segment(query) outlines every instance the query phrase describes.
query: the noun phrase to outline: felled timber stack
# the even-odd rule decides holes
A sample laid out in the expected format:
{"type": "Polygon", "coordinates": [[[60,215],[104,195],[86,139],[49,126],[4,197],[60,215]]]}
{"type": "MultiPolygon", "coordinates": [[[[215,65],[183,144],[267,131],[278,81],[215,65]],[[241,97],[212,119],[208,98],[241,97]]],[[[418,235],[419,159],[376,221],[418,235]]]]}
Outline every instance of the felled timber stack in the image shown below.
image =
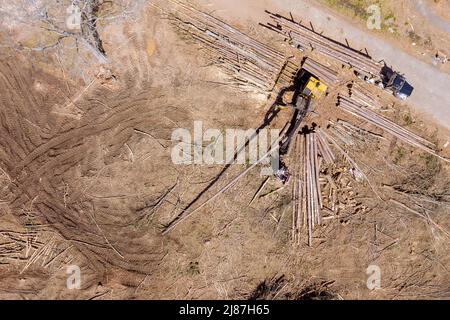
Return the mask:
{"type": "Polygon", "coordinates": [[[289,60],[284,64],[284,65],[276,81],[276,88],[279,89],[291,86],[294,82],[294,81],[299,69],[297,65],[293,62],[289,60]]]}
{"type": "Polygon", "coordinates": [[[304,178],[304,155],[303,151],[304,145],[304,135],[299,135],[295,141],[295,152],[293,176],[292,201],[293,201],[292,216],[292,240],[294,244],[299,244],[301,240],[301,232],[304,228],[306,224],[304,219],[305,215],[305,206],[303,194],[304,178]]]}
{"type": "Polygon", "coordinates": [[[170,0],[171,4],[175,4],[175,9],[170,11],[169,17],[175,25],[187,35],[202,45],[209,54],[209,57],[223,69],[234,81],[239,86],[259,89],[259,91],[271,91],[275,86],[277,80],[282,72],[286,68],[287,64],[285,55],[269,46],[254,39],[241,32],[230,25],[207,13],[198,10],[189,4],[176,0],[170,0]]]}
{"type": "Polygon", "coordinates": [[[320,80],[326,84],[329,85],[337,84],[339,80],[337,72],[322,64],[310,58],[306,58],[303,63],[301,68],[316,76],[320,80]]]}
{"type": "Polygon", "coordinates": [[[368,90],[361,85],[357,83],[354,83],[349,86],[349,96],[356,102],[357,102],[374,110],[378,110],[378,111],[382,109],[382,104],[378,98],[368,90]]]}
{"type": "Polygon", "coordinates": [[[335,122],[329,119],[329,130],[334,136],[347,145],[354,145],[360,143],[365,144],[368,142],[375,143],[379,140],[386,140],[382,135],[364,129],[344,120],[339,119],[335,122]]]}
{"type": "Polygon", "coordinates": [[[297,151],[297,159],[298,169],[294,177],[293,196],[293,239],[294,243],[300,244],[301,238],[300,236],[302,228],[306,228],[307,231],[308,245],[312,247],[312,234],[315,227],[321,224],[321,210],[323,206],[321,189],[319,179],[320,168],[317,135],[314,131],[299,136],[299,147],[297,151]]]}
{"type": "Polygon", "coordinates": [[[445,160],[435,152],[436,145],[404,128],[390,120],[380,115],[350,98],[339,96],[339,107],[343,110],[374,125],[396,137],[400,140],[422,150],[445,160]]]}
{"type": "Polygon", "coordinates": [[[344,145],[349,146],[354,146],[357,142],[354,135],[353,135],[343,126],[331,120],[328,121],[329,125],[329,126],[328,130],[331,135],[336,138],[338,142],[342,142],[344,145]]]}
{"type": "Polygon", "coordinates": [[[331,149],[328,142],[321,132],[319,130],[317,133],[317,140],[319,151],[320,154],[326,163],[326,164],[330,165],[334,163],[335,163],[336,159],[335,155],[331,149]]]}
{"type": "Polygon", "coordinates": [[[374,77],[379,77],[381,71],[382,65],[374,60],[368,55],[353,49],[332,39],[326,37],[303,25],[281,15],[267,11],[266,12],[275,23],[260,24],[271,30],[280,34],[294,46],[301,50],[310,49],[315,50],[325,56],[338,60],[343,64],[353,68],[360,73],[374,77]]]}
{"type": "Polygon", "coordinates": [[[313,245],[312,236],[313,230],[327,220],[338,218],[345,224],[356,212],[367,211],[367,207],[355,199],[355,184],[365,179],[355,164],[350,168],[341,165],[330,146],[332,142],[329,135],[319,128],[315,128],[315,131],[300,135],[296,145],[296,155],[294,171],[292,236],[294,244],[300,244],[302,237],[302,232],[307,235],[307,241],[309,246],[313,245]],[[323,161],[327,166],[322,167],[323,161]]]}

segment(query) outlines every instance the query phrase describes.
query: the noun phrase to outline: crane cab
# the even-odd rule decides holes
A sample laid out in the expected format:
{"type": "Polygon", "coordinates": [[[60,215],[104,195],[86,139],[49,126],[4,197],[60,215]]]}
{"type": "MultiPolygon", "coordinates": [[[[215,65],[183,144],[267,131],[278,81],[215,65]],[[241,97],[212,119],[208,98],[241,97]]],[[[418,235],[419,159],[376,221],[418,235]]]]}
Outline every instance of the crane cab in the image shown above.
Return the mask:
{"type": "Polygon", "coordinates": [[[321,97],[325,94],[327,90],[327,86],[322,82],[313,76],[311,75],[307,80],[303,89],[302,94],[305,98],[306,97],[314,99],[317,99],[321,97]]]}

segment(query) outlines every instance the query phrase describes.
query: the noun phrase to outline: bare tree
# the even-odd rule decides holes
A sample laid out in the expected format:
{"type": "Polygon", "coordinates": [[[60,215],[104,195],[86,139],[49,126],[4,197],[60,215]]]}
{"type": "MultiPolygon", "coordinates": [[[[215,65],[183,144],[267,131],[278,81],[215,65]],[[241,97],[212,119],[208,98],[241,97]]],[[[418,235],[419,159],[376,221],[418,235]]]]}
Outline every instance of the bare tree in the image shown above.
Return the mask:
{"type": "Polygon", "coordinates": [[[92,54],[100,64],[105,64],[109,62],[98,29],[98,22],[107,23],[112,23],[118,19],[130,17],[135,5],[130,1],[80,0],[17,0],[13,1],[5,0],[0,0],[0,25],[8,34],[7,41],[3,40],[0,46],[21,50],[43,51],[56,48],[62,44],[64,39],[72,39],[76,48],[80,50],[79,45],[92,54]],[[16,39],[18,34],[31,34],[44,39],[39,43],[31,46],[25,45],[16,39]],[[103,5],[115,8],[101,17],[101,11],[103,5]]]}

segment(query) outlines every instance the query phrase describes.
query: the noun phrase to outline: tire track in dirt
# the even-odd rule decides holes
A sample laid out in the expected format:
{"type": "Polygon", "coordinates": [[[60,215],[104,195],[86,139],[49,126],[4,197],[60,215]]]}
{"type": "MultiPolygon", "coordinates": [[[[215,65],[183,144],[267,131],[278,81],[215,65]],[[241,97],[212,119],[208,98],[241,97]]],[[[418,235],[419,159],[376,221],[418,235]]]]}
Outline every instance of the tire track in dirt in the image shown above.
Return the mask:
{"type": "MultiPolygon", "coordinates": [[[[19,218],[23,218],[20,210],[34,198],[34,206],[42,219],[64,238],[71,242],[95,270],[103,272],[109,264],[131,272],[146,274],[152,269],[152,262],[160,260],[161,252],[147,248],[143,250],[137,233],[128,239],[123,237],[121,228],[108,227],[109,242],[119,246],[126,259],[119,257],[112,246],[105,241],[105,237],[94,225],[98,223],[105,225],[102,221],[94,223],[86,212],[91,209],[88,201],[79,190],[67,202],[58,196],[58,190],[66,179],[71,176],[74,169],[93,150],[88,138],[94,136],[105,136],[108,140],[108,148],[114,158],[134,133],[133,128],[142,124],[155,123],[155,114],[164,101],[160,97],[154,98],[156,90],[123,91],[118,94],[112,94],[104,89],[96,89],[96,100],[103,101],[103,105],[97,106],[87,99],[85,103],[76,103],[88,113],[81,121],[74,120],[60,124],[60,128],[50,127],[50,132],[57,132],[52,137],[43,136],[41,127],[32,125],[33,121],[42,124],[42,116],[35,109],[44,107],[34,98],[24,98],[33,95],[31,81],[10,65],[1,65],[0,96],[5,91],[7,99],[1,99],[0,122],[0,133],[2,137],[0,144],[0,164],[11,177],[13,181],[9,188],[12,209],[19,218]],[[27,108],[35,111],[28,113],[27,108]],[[152,105],[148,104],[151,98],[152,105]],[[113,232],[119,230],[117,234],[113,232]]],[[[45,113],[49,117],[50,107],[45,113]]]]}
{"type": "Polygon", "coordinates": [[[143,117],[136,109],[143,107],[138,104],[145,101],[148,99],[143,97],[142,98],[131,102],[127,102],[123,107],[119,105],[126,102],[122,100],[117,101],[117,111],[113,105],[113,110],[105,115],[105,119],[93,123],[89,123],[89,119],[84,122],[81,126],[66,131],[52,138],[44,144],[40,145],[25,157],[17,166],[13,174],[14,175],[18,175],[20,170],[24,170],[40,157],[45,154],[50,150],[61,146],[68,143],[74,139],[78,140],[86,138],[86,137],[98,134],[104,131],[112,129],[122,121],[131,117],[143,117]]]}

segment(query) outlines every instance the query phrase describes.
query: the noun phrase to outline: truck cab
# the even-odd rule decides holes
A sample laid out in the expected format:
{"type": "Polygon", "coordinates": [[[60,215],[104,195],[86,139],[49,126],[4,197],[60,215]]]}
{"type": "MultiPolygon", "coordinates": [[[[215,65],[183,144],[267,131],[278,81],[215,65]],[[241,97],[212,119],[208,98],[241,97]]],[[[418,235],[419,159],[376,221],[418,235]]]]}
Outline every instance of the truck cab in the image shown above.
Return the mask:
{"type": "Polygon", "coordinates": [[[404,76],[394,71],[390,67],[384,66],[381,73],[382,83],[384,88],[393,92],[394,96],[402,100],[406,100],[412,93],[414,89],[406,80],[404,76]]]}

